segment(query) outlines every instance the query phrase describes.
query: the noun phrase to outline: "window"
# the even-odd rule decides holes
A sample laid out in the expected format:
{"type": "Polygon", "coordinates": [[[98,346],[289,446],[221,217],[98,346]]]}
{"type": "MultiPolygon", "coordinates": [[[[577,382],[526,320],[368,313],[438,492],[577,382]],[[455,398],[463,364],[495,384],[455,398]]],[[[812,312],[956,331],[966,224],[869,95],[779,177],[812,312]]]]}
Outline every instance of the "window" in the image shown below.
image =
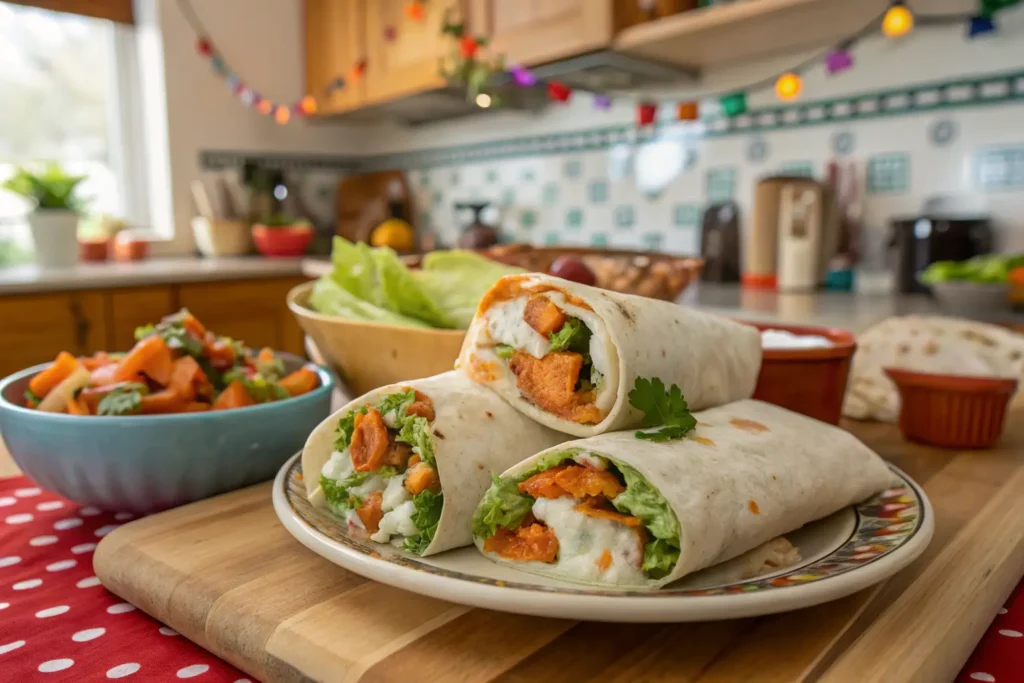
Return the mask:
{"type": "MultiPolygon", "coordinates": [[[[143,179],[125,170],[138,167],[127,158],[127,151],[140,149],[132,135],[135,103],[139,88],[132,82],[135,60],[133,27],[72,14],[53,12],[0,1],[0,182],[8,178],[18,166],[56,160],[70,172],[87,176],[79,192],[89,199],[90,214],[111,214],[137,220],[145,216],[143,179]]],[[[0,267],[29,258],[31,253],[31,239],[22,215],[24,203],[0,190],[0,267]]]]}

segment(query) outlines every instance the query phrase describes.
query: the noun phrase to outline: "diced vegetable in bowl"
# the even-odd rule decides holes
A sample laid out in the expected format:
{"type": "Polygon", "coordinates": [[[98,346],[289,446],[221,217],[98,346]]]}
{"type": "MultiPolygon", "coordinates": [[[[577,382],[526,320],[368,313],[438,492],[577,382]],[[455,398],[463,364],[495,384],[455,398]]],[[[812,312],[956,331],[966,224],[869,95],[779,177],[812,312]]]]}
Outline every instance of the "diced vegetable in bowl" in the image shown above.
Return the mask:
{"type": "Polygon", "coordinates": [[[0,428],[7,448],[22,471],[44,487],[76,501],[109,510],[149,513],[271,479],[284,461],[302,448],[309,433],[329,415],[333,376],[328,371],[290,354],[276,354],[267,348],[255,354],[241,343],[207,331],[195,317],[185,311],[138,330],[136,343],[127,353],[100,353],[80,359],[65,351],[53,362],[20,371],[0,381],[0,428]]]}
{"type": "Polygon", "coordinates": [[[267,348],[255,354],[242,343],[209,331],[186,309],[155,324],[138,328],[135,333],[136,343],[128,353],[99,352],[90,357],[80,359],[61,351],[54,363],[31,379],[25,392],[25,407],[47,412],[65,412],[73,415],[116,416],[122,415],[187,413],[239,408],[286,399],[307,393],[321,385],[316,369],[301,367],[287,374],[283,361],[267,348]]]}

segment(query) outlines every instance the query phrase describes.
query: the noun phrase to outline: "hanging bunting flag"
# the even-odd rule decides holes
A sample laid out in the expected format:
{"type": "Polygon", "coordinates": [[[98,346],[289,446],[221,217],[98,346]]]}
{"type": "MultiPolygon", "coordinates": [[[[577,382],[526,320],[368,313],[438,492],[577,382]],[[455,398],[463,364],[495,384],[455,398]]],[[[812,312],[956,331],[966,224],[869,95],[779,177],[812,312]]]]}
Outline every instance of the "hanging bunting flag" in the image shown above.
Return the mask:
{"type": "Polygon", "coordinates": [[[425,19],[425,9],[421,0],[410,0],[406,4],[404,9],[406,17],[410,20],[417,22],[423,22],[425,19]]]}
{"type": "Polygon", "coordinates": [[[982,35],[995,32],[996,28],[994,21],[991,17],[981,15],[970,18],[967,34],[969,38],[973,38],[982,35]]]}
{"type": "Polygon", "coordinates": [[[212,44],[206,37],[200,37],[197,41],[196,46],[197,52],[204,57],[209,57],[213,55],[214,49],[212,44]]]}
{"type": "Polygon", "coordinates": [[[736,92],[725,96],[720,99],[720,103],[724,111],[728,117],[734,117],[746,113],[747,109],[746,93],[736,92]]]}
{"type": "Polygon", "coordinates": [[[909,33],[912,29],[914,25],[914,17],[912,13],[905,5],[902,0],[893,0],[893,1],[883,18],[882,30],[885,35],[890,38],[899,38],[909,33]]]}
{"type": "Polygon", "coordinates": [[[513,66],[508,70],[516,85],[523,87],[532,87],[537,84],[537,80],[533,73],[524,67],[520,66],[513,66]]]}
{"type": "Polygon", "coordinates": [[[594,107],[599,110],[607,110],[611,108],[612,104],[612,99],[607,95],[599,93],[594,95],[594,107]]]}
{"type": "Polygon", "coordinates": [[[459,47],[462,57],[466,59],[474,59],[480,46],[479,42],[475,39],[469,36],[465,36],[459,40],[459,47]]]}
{"type": "Polygon", "coordinates": [[[273,108],[273,104],[269,100],[263,99],[259,99],[257,106],[257,110],[262,114],[266,115],[270,114],[273,108]]]}
{"type": "Polygon", "coordinates": [[[778,79],[775,86],[776,93],[780,100],[791,101],[798,98],[802,90],[802,81],[800,77],[791,72],[782,75],[778,79]]]}
{"type": "Polygon", "coordinates": [[[547,84],[547,89],[548,97],[553,100],[564,103],[568,102],[571,98],[572,92],[571,88],[557,81],[549,81],[547,84]]]}
{"type": "Polygon", "coordinates": [[[699,119],[699,111],[698,104],[695,100],[690,102],[682,102],[677,105],[677,119],[680,121],[694,121],[699,119]]]}
{"type": "Polygon", "coordinates": [[[828,53],[825,59],[825,70],[830,75],[834,75],[852,68],[854,62],[852,54],[846,49],[841,47],[833,50],[828,53]]]}
{"type": "Polygon", "coordinates": [[[239,98],[242,103],[246,106],[252,106],[255,100],[255,96],[252,90],[243,86],[242,90],[239,94],[239,98]]]}
{"type": "Polygon", "coordinates": [[[638,126],[642,127],[650,125],[654,123],[657,115],[657,104],[646,102],[642,102],[637,105],[636,114],[636,121],[638,126]]]}

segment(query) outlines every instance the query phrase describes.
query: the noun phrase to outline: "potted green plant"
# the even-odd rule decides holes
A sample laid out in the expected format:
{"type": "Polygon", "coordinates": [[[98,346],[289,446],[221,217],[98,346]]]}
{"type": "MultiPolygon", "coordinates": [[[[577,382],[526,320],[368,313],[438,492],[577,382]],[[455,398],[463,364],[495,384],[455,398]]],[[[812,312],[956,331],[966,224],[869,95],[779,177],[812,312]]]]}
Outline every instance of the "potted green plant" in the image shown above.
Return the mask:
{"type": "Polygon", "coordinates": [[[80,214],[84,207],[84,201],[76,195],[76,188],[86,177],[69,175],[55,162],[46,166],[41,173],[35,173],[23,167],[18,169],[12,177],[3,183],[3,187],[25,197],[34,202],[35,207],[29,218],[30,227],[35,245],[36,262],[43,268],[57,268],[74,266],[78,258],[77,230],[80,214]]]}

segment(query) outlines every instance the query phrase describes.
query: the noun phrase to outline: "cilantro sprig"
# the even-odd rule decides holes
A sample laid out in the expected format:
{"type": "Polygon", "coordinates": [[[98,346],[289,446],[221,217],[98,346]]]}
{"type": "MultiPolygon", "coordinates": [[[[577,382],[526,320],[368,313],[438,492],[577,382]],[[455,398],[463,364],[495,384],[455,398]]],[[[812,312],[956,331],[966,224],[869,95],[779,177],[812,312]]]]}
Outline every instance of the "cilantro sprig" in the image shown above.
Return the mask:
{"type": "Polygon", "coordinates": [[[668,391],[660,378],[647,379],[636,378],[633,390],[628,395],[630,405],[644,413],[643,428],[659,427],[653,431],[637,431],[634,435],[639,439],[659,442],[680,439],[697,426],[697,420],[690,411],[680,388],[673,384],[668,391]]]}

